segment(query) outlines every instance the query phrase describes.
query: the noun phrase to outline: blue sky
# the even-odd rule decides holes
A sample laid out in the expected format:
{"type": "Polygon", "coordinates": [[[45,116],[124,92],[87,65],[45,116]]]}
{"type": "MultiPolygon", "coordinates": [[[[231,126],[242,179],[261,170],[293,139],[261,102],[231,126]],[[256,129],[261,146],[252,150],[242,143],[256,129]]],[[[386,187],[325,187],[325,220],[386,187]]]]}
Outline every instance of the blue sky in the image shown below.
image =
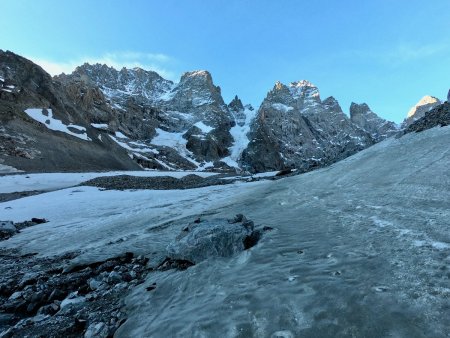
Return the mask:
{"type": "Polygon", "coordinates": [[[404,118],[410,107],[426,94],[444,99],[450,86],[450,1],[385,0],[369,1],[354,0],[264,1],[226,0],[154,1],[82,0],[72,1],[50,0],[16,0],[1,2],[0,49],[12,51],[38,62],[51,73],[67,72],[85,61],[106,63],[115,66],[139,66],[157,71],[166,78],[177,80],[185,70],[208,69],[212,74],[215,84],[220,86],[225,100],[229,102],[236,93],[247,103],[251,103],[257,108],[277,80],[286,83],[303,79],[309,80],[318,86],[323,99],[331,95],[337,98],[346,113],[351,102],[365,102],[381,116],[399,122],[404,118]]]}

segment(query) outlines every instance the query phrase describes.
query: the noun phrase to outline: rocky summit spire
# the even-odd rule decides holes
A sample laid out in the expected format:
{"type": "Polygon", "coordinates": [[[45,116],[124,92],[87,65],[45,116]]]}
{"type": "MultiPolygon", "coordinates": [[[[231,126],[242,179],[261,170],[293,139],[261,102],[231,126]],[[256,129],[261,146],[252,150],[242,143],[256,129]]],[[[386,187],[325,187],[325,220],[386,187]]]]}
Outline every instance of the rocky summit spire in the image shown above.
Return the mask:
{"type": "Polygon", "coordinates": [[[286,168],[297,168],[301,170],[308,170],[328,164],[350,155],[374,143],[373,138],[365,131],[355,126],[343,112],[337,100],[331,97],[321,101],[318,88],[309,81],[304,80],[293,82],[288,86],[278,82],[268,93],[260,107],[251,129],[250,136],[251,141],[243,154],[243,162],[245,167],[251,171],[268,171],[286,168]]]}
{"type": "Polygon", "coordinates": [[[393,135],[397,132],[398,128],[394,122],[388,121],[380,117],[370,109],[366,103],[359,104],[352,102],[350,108],[350,117],[352,122],[359,127],[364,130],[371,134],[374,140],[378,142],[388,137],[393,135]]]}
{"type": "Polygon", "coordinates": [[[232,101],[228,104],[229,109],[235,112],[238,112],[244,110],[244,106],[243,106],[242,102],[237,95],[236,95],[232,101]]]}
{"type": "Polygon", "coordinates": [[[442,103],[441,102],[438,98],[432,96],[426,95],[414,106],[410,109],[407,115],[407,118],[404,120],[403,125],[405,127],[409,126],[410,124],[426,115],[424,114],[429,111],[433,108],[442,103]]]}

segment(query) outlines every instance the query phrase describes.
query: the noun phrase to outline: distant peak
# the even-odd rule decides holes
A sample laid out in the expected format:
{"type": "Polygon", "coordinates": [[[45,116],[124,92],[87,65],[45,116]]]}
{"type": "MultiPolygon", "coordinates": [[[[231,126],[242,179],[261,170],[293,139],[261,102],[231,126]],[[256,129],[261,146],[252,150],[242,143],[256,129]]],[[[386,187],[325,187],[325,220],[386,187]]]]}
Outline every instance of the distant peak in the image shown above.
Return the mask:
{"type": "Polygon", "coordinates": [[[327,98],[322,102],[325,107],[329,109],[336,110],[341,112],[342,110],[342,109],[337,99],[332,96],[331,96],[327,98]]]}
{"type": "Polygon", "coordinates": [[[212,77],[210,73],[208,71],[204,70],[197,70],[193,71],[189,71],[182,74],[182,75],[180,79],[180,83],[188,82],[189,83],[193,82],[204,83],[211,83],[212,85],[212,77]]]}
{"type": "Polygon", "coordinates": [[[350,111],[354,110],[365,111],[370,111],[370,109],[367,103],[359,103],[351,102],[350,109],[350,111]]]}
{"type": "Polygon", "coordinates": [[[434,96],[426,95],[415,105],[421,105],[433,103],[440,103],[440,100],[434,96]]]}
{"type": "Polygon", "coordinates": [[[190,77],[211,77],[211,75],[208,71],[204,70],[196,70],[194,71],[185,72],[183,75],[183,76],[190,77]]]}
{"type": "Polygon", "coordinates": [[[307,80],[301,80],[299,81],[291,82],[289,86],[292,87],[312,87],[317,88],[316,86],[309,81],[307,80]]]}
{"type": "Polygon", "coordinates": [[[276,81],[274,86],[274,90],[278,91],[281,90],[286,89],[287,87],[286,85],[279,81],[276,81]]]}
{"type": "Polygon", "coordinates": [[[237,112],[243,110],[244,110],[244,106],[238,96],[236,95],[233,100],[229,103],[228,107],[234,111],[237,112]]]}
{"type": "Polygon", "coordinates": [[[323,99],[323,104],[331,106],[332,105],[339,105],[339,103],[337,99],[332,96],[329,97],[324,100],[323,99]]]}
{"type": "Polygon", "coordinates": [[[289,85],[289,89],[294,99],[301,98],[316,100],[320,100],[320,96],[318,88],[313,84],[309,81],[305,80],[301,80],[296,82],[291,82],[289,85]]]}
{"type": "Polygon", "coordinates": [[[358,115],[363,116],[361,115],[366,115],[372,113],[373,113],[368,105],[369,104],[364,103],[358,104],[360,103],[351,102],[350,109],[350,116],[351,118],[354,117],[358,115]]]}
{"type": "Polygon", "coordinates": [[[437,98],[429,95],[425,95],[425,96],[421,98],[417,104],[410,109],[407,115],[407,118],[410,118],[418,114],[417,118],[418,117],[422,114],[423,116],[422,111],[427,111],[434,107],[436,105],[441,104],[441,101],[437,98]]]}

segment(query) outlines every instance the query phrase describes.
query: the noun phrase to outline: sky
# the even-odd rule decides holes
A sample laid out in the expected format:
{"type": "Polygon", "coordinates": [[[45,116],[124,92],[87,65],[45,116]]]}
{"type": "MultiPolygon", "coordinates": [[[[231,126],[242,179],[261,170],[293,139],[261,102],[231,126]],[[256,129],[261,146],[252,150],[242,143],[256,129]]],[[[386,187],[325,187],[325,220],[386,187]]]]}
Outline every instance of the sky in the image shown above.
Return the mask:
{"type": "Polygon", "coordinates": [[[116,67],[140,67],[156,71],[166,78],[177,81],[183,72],[202,69],[210,70],[215,84],[221,87],[224,100],[228,103],[236,94],[245,102],[257,108],[277,80],[286,83],[306,79],[318,86],[322,99],[333,95],[347,114],[351,102],[366,102],[374,112],[387,119],[400,123],[411,107],[425,95],[432,95],[445,100],[450,86],[450,0],[382,0],[372,1],[350,0],[252,0],[192,0],[186,1],[166,0],[162,1],[144,0],[82,0],[72,1],[50,0],[1,0],[0,49],[12,51],[36,62],[53,75],[63,72],[70,73],[76,66],[85,62],[106,64],[116,67]]]}

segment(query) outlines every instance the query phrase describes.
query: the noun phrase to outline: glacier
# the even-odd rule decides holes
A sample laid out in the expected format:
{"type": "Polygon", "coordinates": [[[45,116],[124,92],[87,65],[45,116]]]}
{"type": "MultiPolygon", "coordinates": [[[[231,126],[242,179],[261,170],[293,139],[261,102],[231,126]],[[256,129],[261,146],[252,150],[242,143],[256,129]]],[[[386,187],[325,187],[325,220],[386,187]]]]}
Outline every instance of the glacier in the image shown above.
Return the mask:
{"type": "Polygon", "coordinates": [[[185,225],[199,216],[203,218],[226,218],[242,212],[257,224],[275,228],[261,239],[258,245],[231,258],[217,258],[206,260],[184,271],[169,270],[149,272],[145,282],[132,290],[125,298],[128,318],[116,333],[116,337],[168,337],[172,336],[203,337],[219,336],[228,337],[373,337],[388,336],[411,337],[448,337],[450,312],[450,234],[448,223],[450,216],[450,149],[450,126],[388,139],[326,168],[274,181],[269,180],[185,190],[154,191],[150,190],[105,191],[92,187],[72,187],[11,201],[0,203],[0,218],[21,221],[34,217],[45,217],[50,222],[25,229],[19,234],[0,244],[0,248],[20,248],[23,253],[37,252],[39,256],[50,256],[74,250],[82,250],[72,264],[90,263],[128,251],[148,256],[151,262],[161,253],[185,225]],[[158,286],[151,292],[146,289],[154,283],[158,286]]]}

